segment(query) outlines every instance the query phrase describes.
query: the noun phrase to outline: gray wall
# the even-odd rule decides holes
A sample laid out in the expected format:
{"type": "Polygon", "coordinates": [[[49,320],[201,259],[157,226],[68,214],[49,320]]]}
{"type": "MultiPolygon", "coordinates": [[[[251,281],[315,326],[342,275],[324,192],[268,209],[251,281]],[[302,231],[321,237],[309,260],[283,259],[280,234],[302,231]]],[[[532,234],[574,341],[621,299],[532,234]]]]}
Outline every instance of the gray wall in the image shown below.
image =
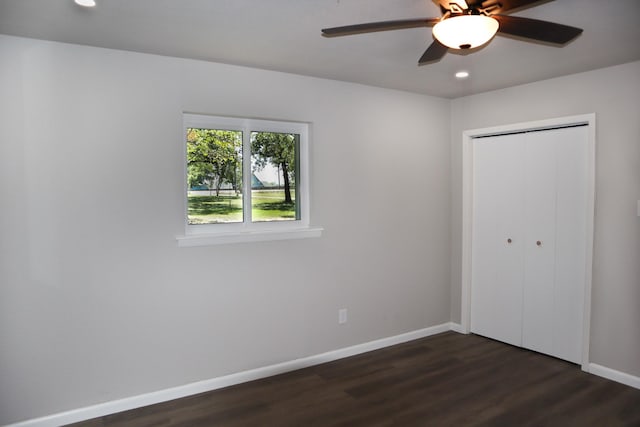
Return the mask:
{"type": "Polygon", "coordinates": [[[450,317],[449,273],[450,169],[449,101],[402,92],[225,65],[0,36],[0,203],[0,424],[51,414],[298,358],[448,322],[450,317]],[[312,223],[326,228],[322,238],[180,249],[174,237],[183,233],[182,111],[311,122],[312,223]],[[350,311],[347,325],[337,325],[337,311],[344,306],[350,311]]]}
{"type": "Polygon", "coordinates": [[[452,117],[463,117],[462,121],[452,120],[452,292],[452,321],[460,322],[461,267],[462,175],[462,130],[472,129],[588,113],[596,113],[596,201],[593,276],[590,362],[638,376],[640,372],[640,219],[637,215],[637,201],[640,196],[640,61],[623,65],[507,89],[457,99],[452,102],[452,117]]]}

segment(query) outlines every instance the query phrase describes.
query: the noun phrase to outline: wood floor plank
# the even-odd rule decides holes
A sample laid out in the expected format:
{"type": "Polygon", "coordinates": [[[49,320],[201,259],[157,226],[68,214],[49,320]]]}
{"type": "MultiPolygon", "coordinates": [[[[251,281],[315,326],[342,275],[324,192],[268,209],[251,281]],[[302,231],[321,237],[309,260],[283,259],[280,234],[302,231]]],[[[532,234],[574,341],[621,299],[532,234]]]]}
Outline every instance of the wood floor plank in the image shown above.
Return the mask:
{"type": "Polygon", "coordinates": [[[365,426],[370,427],[409,426],[463,426],[486,427],[521,426],[640,426],[640,390],[582,372],[577,365],[478,336],[448,332],[441,334],[297,371],[75,424],[79,427],[208,426],[216,427],[273,426],[284,427],[305,426],[365,426]]]}

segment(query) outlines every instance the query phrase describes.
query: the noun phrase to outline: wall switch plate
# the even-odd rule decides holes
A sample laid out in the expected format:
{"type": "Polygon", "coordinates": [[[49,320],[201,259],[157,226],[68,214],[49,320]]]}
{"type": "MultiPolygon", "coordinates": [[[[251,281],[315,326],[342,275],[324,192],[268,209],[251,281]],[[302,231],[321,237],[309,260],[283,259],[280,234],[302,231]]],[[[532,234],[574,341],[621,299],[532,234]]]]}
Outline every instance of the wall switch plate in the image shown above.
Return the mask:
{"type": "Polygon", "coordinates": [[[637,203],[637,216],[640,217],[640,200],[638,200],[637,203]]]}
{"type": "Polygon", "coordinates": [[[339,324],[343,324],[347,323],[347,309],[342,308],[344,309],[339,309],[338,314],[338,322],[339,324]]]}

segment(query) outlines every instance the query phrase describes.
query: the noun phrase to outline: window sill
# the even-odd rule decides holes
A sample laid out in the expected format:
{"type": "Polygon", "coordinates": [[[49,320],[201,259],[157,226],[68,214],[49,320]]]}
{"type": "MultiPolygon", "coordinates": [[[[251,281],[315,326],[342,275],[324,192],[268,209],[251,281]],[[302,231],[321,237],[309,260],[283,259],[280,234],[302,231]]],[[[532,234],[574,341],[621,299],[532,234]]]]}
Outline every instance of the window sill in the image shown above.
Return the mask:
{"type": "Polygon", "coordinates": [[[321,237],[323,227],[308,227],[282,230],[257,230],[251,231],[208,234],[185,235],[176,237],[179,247],[190,247],[251,242],[270,241],[296,239],[321,237]]]}

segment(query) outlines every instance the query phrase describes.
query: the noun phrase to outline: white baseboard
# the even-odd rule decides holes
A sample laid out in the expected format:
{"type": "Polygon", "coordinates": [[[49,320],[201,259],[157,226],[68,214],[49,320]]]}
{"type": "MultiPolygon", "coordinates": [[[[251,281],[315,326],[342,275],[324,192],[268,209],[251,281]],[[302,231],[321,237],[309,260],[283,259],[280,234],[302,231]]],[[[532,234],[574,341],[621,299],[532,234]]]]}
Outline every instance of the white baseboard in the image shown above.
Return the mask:
{"type": "Polygon", "coordinates": [[[461,324],[451,322],[449,323],[450,327],[450,330],[461,334],[468,334],[468,332],[465,332],[464,329],[461,324]]]}
{"type": "Polygon", "coordinates": [[[451,330],[458,332],[459,325],[448,322],[443,324],[430,327],[349,347],[311,356],[215,378],[192,383],[167,389],[112,401],[12,424],[11,427],[53,427],[82,421],[180,398],[267,377],[324,363],[433,335],[451,330]]]}
{"type": "Polygon", "coordinates": [[[588,368],[588,372],[595,375],[630,386],[640,390],[640,377],[629,374],[619,371],[603,366],[593,363],[589,363],[588,368]]]}

